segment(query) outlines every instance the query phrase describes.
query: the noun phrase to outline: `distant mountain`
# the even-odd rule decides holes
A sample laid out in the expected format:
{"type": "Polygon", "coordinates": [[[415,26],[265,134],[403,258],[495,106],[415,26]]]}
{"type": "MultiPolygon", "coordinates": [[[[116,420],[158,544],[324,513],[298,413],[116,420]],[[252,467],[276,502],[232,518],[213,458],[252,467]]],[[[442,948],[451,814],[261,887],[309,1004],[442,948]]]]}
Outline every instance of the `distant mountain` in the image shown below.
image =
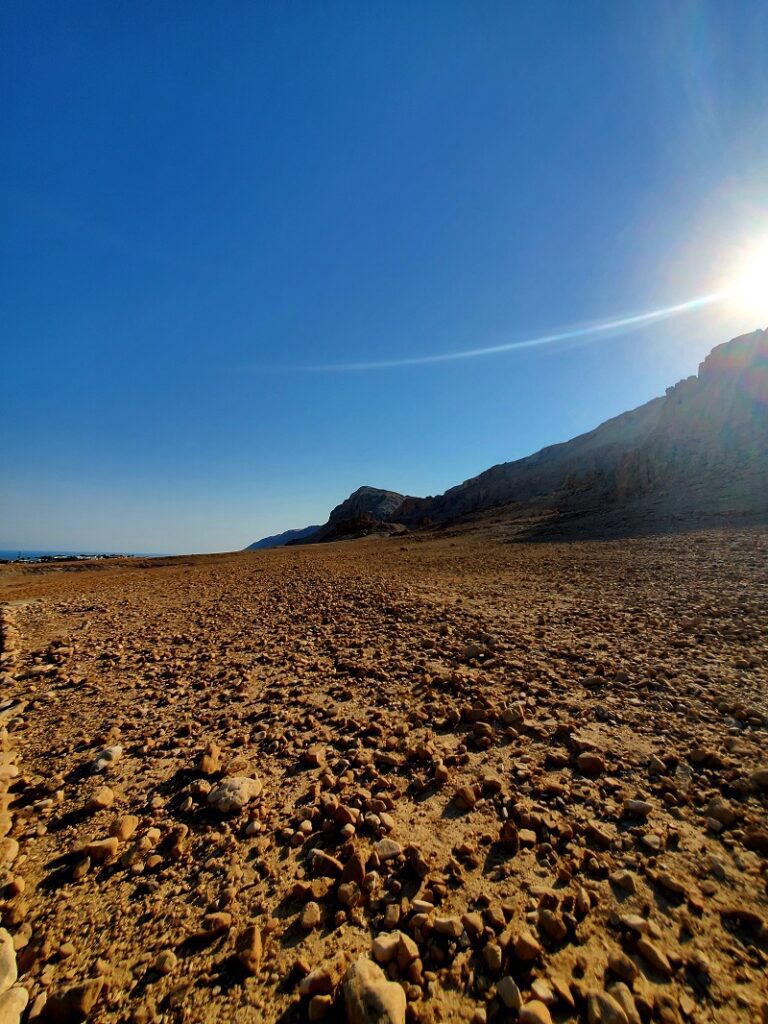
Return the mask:
{"type": "Polygon", "coordinates": [[[313,525],[302,529],[298,529],[288,530],[280,534],[266,537],[253,543],[243,550],[250,551],[277,547],[282,546],[294,541],[307,539],[319,530],[321,526],[313,525]]]}
{"type": "Polygon", "coordinates": [[[311,543],[394,532],[473,519],[493,509],[508,508],[511,514],[547,513],[550,522],[588,521],[611,515],[631,533],[659,520],[692,521],[706,516],[723,517],[768,515],[768,330],[759,330],[716,347],[699,367],[698,373],[667,389],[665,395],[607,421],[591,431],[518,460],[497,465],[435,497],[418,498],[364,486],[331,511],[328,522],[308,536],[293,539],[292,543],[311,543]]]}

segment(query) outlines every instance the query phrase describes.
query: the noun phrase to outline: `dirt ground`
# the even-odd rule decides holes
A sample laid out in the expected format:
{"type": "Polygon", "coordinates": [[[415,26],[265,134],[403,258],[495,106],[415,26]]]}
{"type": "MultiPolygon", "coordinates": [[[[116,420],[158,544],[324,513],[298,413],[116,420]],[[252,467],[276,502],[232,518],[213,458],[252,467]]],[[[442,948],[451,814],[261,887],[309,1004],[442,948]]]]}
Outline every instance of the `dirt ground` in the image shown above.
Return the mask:
{"type": "Polygon", "coordinates": [[[727,530],[605,542],[515,544],[491,527],[483,531],[177,559],[0,567],[2,611],[2,924],[12,937],[30,1019],[116,1021],[403,1020],[415,1021],[768,1022],[768,530],[727,530]],[[355,1004],[344,972],[362,956],[380,963],[379,1003],[355,1004]]]}

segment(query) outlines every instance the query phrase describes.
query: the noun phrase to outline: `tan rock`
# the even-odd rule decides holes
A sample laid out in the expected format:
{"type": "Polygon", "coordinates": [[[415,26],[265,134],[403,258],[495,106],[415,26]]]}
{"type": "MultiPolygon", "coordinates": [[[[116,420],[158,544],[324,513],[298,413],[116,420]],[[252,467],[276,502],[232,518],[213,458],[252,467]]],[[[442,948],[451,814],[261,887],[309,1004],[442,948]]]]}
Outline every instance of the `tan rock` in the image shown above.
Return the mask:
{"type": "Polygon", "coordinates": [[[344,1001],[349,1024],[405,1024],[406,998],[401,986],[387,979],[380,967],[364,957],[351,964],[345,975],[343,985],[344,1001]]]}

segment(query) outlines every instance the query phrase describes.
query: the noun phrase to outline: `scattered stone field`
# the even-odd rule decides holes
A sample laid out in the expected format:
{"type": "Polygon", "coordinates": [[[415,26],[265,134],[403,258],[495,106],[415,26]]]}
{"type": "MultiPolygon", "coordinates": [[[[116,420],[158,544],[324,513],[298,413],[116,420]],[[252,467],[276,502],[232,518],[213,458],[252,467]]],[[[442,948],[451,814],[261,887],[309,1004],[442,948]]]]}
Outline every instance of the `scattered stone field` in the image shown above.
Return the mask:
{"type": "Polygon", "coordinates": [[[606,542],[511,543],[493,523],[482,529],[217,556],[0,567],[0,1021],[191,1022],[347,1021],[351,1024],[559,1022],[594,1024],[767,1024],[768,995],[768,530],[715,530],[606,542]]]}

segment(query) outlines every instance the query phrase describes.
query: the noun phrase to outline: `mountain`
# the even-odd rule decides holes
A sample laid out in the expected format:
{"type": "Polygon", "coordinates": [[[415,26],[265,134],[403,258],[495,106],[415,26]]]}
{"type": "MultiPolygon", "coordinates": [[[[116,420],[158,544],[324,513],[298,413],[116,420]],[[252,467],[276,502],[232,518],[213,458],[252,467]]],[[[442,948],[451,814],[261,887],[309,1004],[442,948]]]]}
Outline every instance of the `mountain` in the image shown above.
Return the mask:
{"type": "Polygon", "coordinates": [[[320,529],[320,525],[313,525],[300,529],[292,529],[279,534],[263,538],[249,545],[243,550],[250,551],[278,547],[299,540],[303,540],[308,538],[320,529]]]}
{"type": "Polygon", "coordinates": [[[603,423],[592,431],[519,460],[498,465],[434,498],[407,499],[398,511],[399,520],[408,526],[448,522],[512,502],[525,507],[546,502],[562,515],[604,513],[615,509],[658,517],[711,514],[746,515],[768,512],[768,330],[753,332],[716,347],[702,363],[697,374],[666,390],[666,395],[603,423]]]}
{"type": "Polygon", "coordinates": [[[550,530],[565,529],[568,523],[593,524],[609,519],[627,532],[638,532],[660,521],[686,522],[709,517],[768,515],[768,330],[758,330],[713,348],[694,375],[667,389],[666,394],[609,420],[589,432],[516,461],[496,465],[435,497],[417,498],[364,485],[333,509],[326,524],[288,543],[311,543],[378,534],[382,535],[476,518],[496,508],[520,519],[540,517],[550,530]]]}

